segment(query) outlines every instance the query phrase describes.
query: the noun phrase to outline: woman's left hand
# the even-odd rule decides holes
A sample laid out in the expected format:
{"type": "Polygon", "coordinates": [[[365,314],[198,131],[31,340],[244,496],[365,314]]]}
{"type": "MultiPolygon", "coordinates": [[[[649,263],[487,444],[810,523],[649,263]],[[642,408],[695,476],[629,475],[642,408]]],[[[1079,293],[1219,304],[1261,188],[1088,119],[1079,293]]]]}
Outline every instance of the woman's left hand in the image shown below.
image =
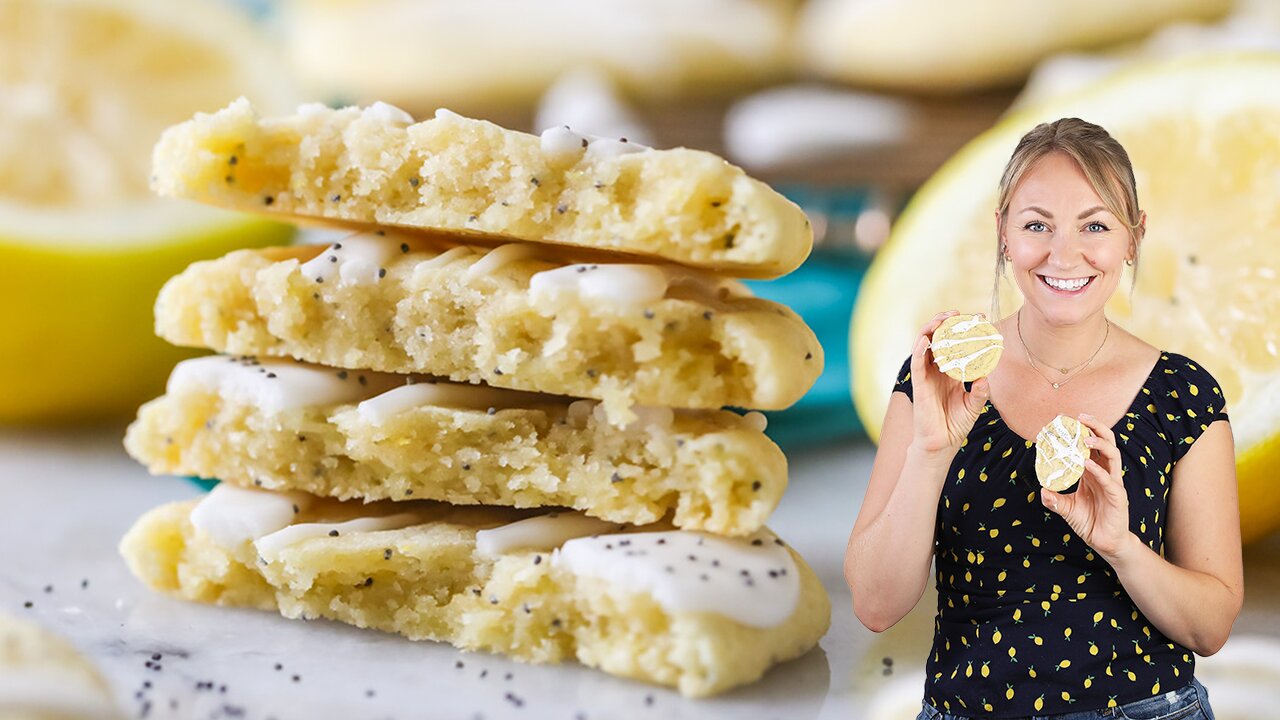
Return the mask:
{"type": "Polygon", "coordinates": [[[1105,559],[1111,559],[1124,547],[1130,535],[1128,497],[1122,480],[1122,460],[1112,431],[1087,414],[1081,414],[1077,419],[1095,434],[1086,438],[1086,445],[1093,450],[1099,461],[1086,456],[1085,469],[1074,494],[1061,494],[1042,487],[1041,500],[1044,505],[1062,517],[1081,539],[1105,559]]]}

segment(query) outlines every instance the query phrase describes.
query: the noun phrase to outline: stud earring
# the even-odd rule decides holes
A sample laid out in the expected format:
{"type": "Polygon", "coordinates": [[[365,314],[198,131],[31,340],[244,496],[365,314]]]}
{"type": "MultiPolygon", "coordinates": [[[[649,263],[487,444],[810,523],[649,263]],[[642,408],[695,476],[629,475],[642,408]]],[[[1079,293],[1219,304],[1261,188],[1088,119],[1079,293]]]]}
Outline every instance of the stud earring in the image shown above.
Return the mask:
{"type": "Polygon", "coordinates": [[[1130,258],[1126,258],[1125,263],[1127,265],[1131,267],[1134,263],[1133,259],[1130,258]]]}

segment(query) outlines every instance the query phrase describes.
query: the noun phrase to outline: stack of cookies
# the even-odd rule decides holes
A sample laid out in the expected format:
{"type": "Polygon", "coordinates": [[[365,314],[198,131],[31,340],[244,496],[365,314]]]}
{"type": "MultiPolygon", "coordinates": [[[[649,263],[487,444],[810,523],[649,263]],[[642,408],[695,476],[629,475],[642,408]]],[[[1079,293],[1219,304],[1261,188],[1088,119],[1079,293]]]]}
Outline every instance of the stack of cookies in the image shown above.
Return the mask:
{"type": "Polygon", "coordinates": [[[538,663],[574,659],[614,674],[670,685],[693,697],[757,680],[773,664],[808,652],[829,627],[830,602],[811,568],[764,524],[787,486],[785,457],[764,433],[764,415],[722,408],[782,409],[800,399],[822,371],[822,351],[812,331],[787,307],[754,297],[735,277],[774,277],[796,268],[809,253],[813,234],[800,208],[715,155],[687,149],[658,150],[556,128],[536,137],[443,111],[422,123],[381,102],[365,109],[303,106],[291,117],[261,119],[244,100],[167,130],[155,151],[153,186],[160,193],[352,231],[334,244],[242,251],[193,265],[166,285],[156,303],[157,332],[172,343],[225,353],[178,364],[163,396],[145,405],[125,438],[128,451],[152,471],[223,480],[206,498],[155,508],[121,542],[133,573],[156,589],[198,601],[278,610],[287,617],[323,617],[538,663]]]}

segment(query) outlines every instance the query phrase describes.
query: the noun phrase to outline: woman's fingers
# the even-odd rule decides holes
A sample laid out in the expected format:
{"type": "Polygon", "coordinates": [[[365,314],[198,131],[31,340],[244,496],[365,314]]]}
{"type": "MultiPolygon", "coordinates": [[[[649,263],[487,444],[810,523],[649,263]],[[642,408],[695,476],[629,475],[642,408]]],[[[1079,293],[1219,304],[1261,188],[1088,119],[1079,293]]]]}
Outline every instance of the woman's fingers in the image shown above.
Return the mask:
{"type": "Polygon", "coordinates": [[[958,310],[949,310],[938,313],[928,322],[923,325],[921,329],[921,334],[929,335],[948,317],[952,315],[958,314],[958,310]]]}
{"type": "Polygon", "coordinates": [[[1124,495],[1124,491],[1117,479],[1110,471],[1092,459],[1086,459],[1085,464],[1086,472],[1092,475],[1094,480],[1098,483],[1098,487],[1105,493],[1116,499],[1124,495]]]}
{"type": "Polygon", "coordinates": [[[1093,432],[1095,436],[1086,438],[1086,446],[1097,451],[1106,461],[1108,477],[1103,479],[1109,487],[1117,490],[1122,484],[1121,474],[1122,462],[1119,450],[1115,443],[1115,436],[1111,429],[1098,422],[1096,418],[1088,414],[1081,414],[1078,419],[1093,432]]]}
{"type": "Polygon", "coordinates": [[[924,370],[925,362],[924,354],[929,348],[932,334],[947,317],[957,314],[957,310],[948,310],[937,314],[928,322],[922,326],[913,351],[913,373],[924,370]],[[919,355],[920,363],[917,367],[916,360],[919,355]]]}
{"type": "Polygon", "coordinates": [[[973,383],[968,393],[964,395],[965,402],[970,409],[976,414],[980,413],[985,406],[986,402],[989,397],[989,382],[984,376],[973,383]]]}
{"type": "Polygon", "coordinates": [[[1055,492],[1047,488],[1042,488],[1040,493],[1042,504],[1057,514],[1065,519],[1068,518],[1077,500],[1075,495],[1066,495],[1055,492]]]}

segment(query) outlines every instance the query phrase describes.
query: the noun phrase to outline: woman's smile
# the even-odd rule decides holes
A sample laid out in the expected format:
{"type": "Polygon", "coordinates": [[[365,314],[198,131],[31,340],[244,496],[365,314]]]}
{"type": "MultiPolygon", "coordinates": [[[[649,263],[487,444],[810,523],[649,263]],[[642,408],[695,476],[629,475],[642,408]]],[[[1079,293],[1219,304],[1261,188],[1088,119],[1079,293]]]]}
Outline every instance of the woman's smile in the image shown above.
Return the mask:
{"type": "Polygon", "coordinates": [[[1063,278],[1036,274],[1041,284],[1050,294],[1066,297],[1076,297],[1084,294],[1092,284],[1097,275],[1080,276],[1068,278],[1063,278]]]}

